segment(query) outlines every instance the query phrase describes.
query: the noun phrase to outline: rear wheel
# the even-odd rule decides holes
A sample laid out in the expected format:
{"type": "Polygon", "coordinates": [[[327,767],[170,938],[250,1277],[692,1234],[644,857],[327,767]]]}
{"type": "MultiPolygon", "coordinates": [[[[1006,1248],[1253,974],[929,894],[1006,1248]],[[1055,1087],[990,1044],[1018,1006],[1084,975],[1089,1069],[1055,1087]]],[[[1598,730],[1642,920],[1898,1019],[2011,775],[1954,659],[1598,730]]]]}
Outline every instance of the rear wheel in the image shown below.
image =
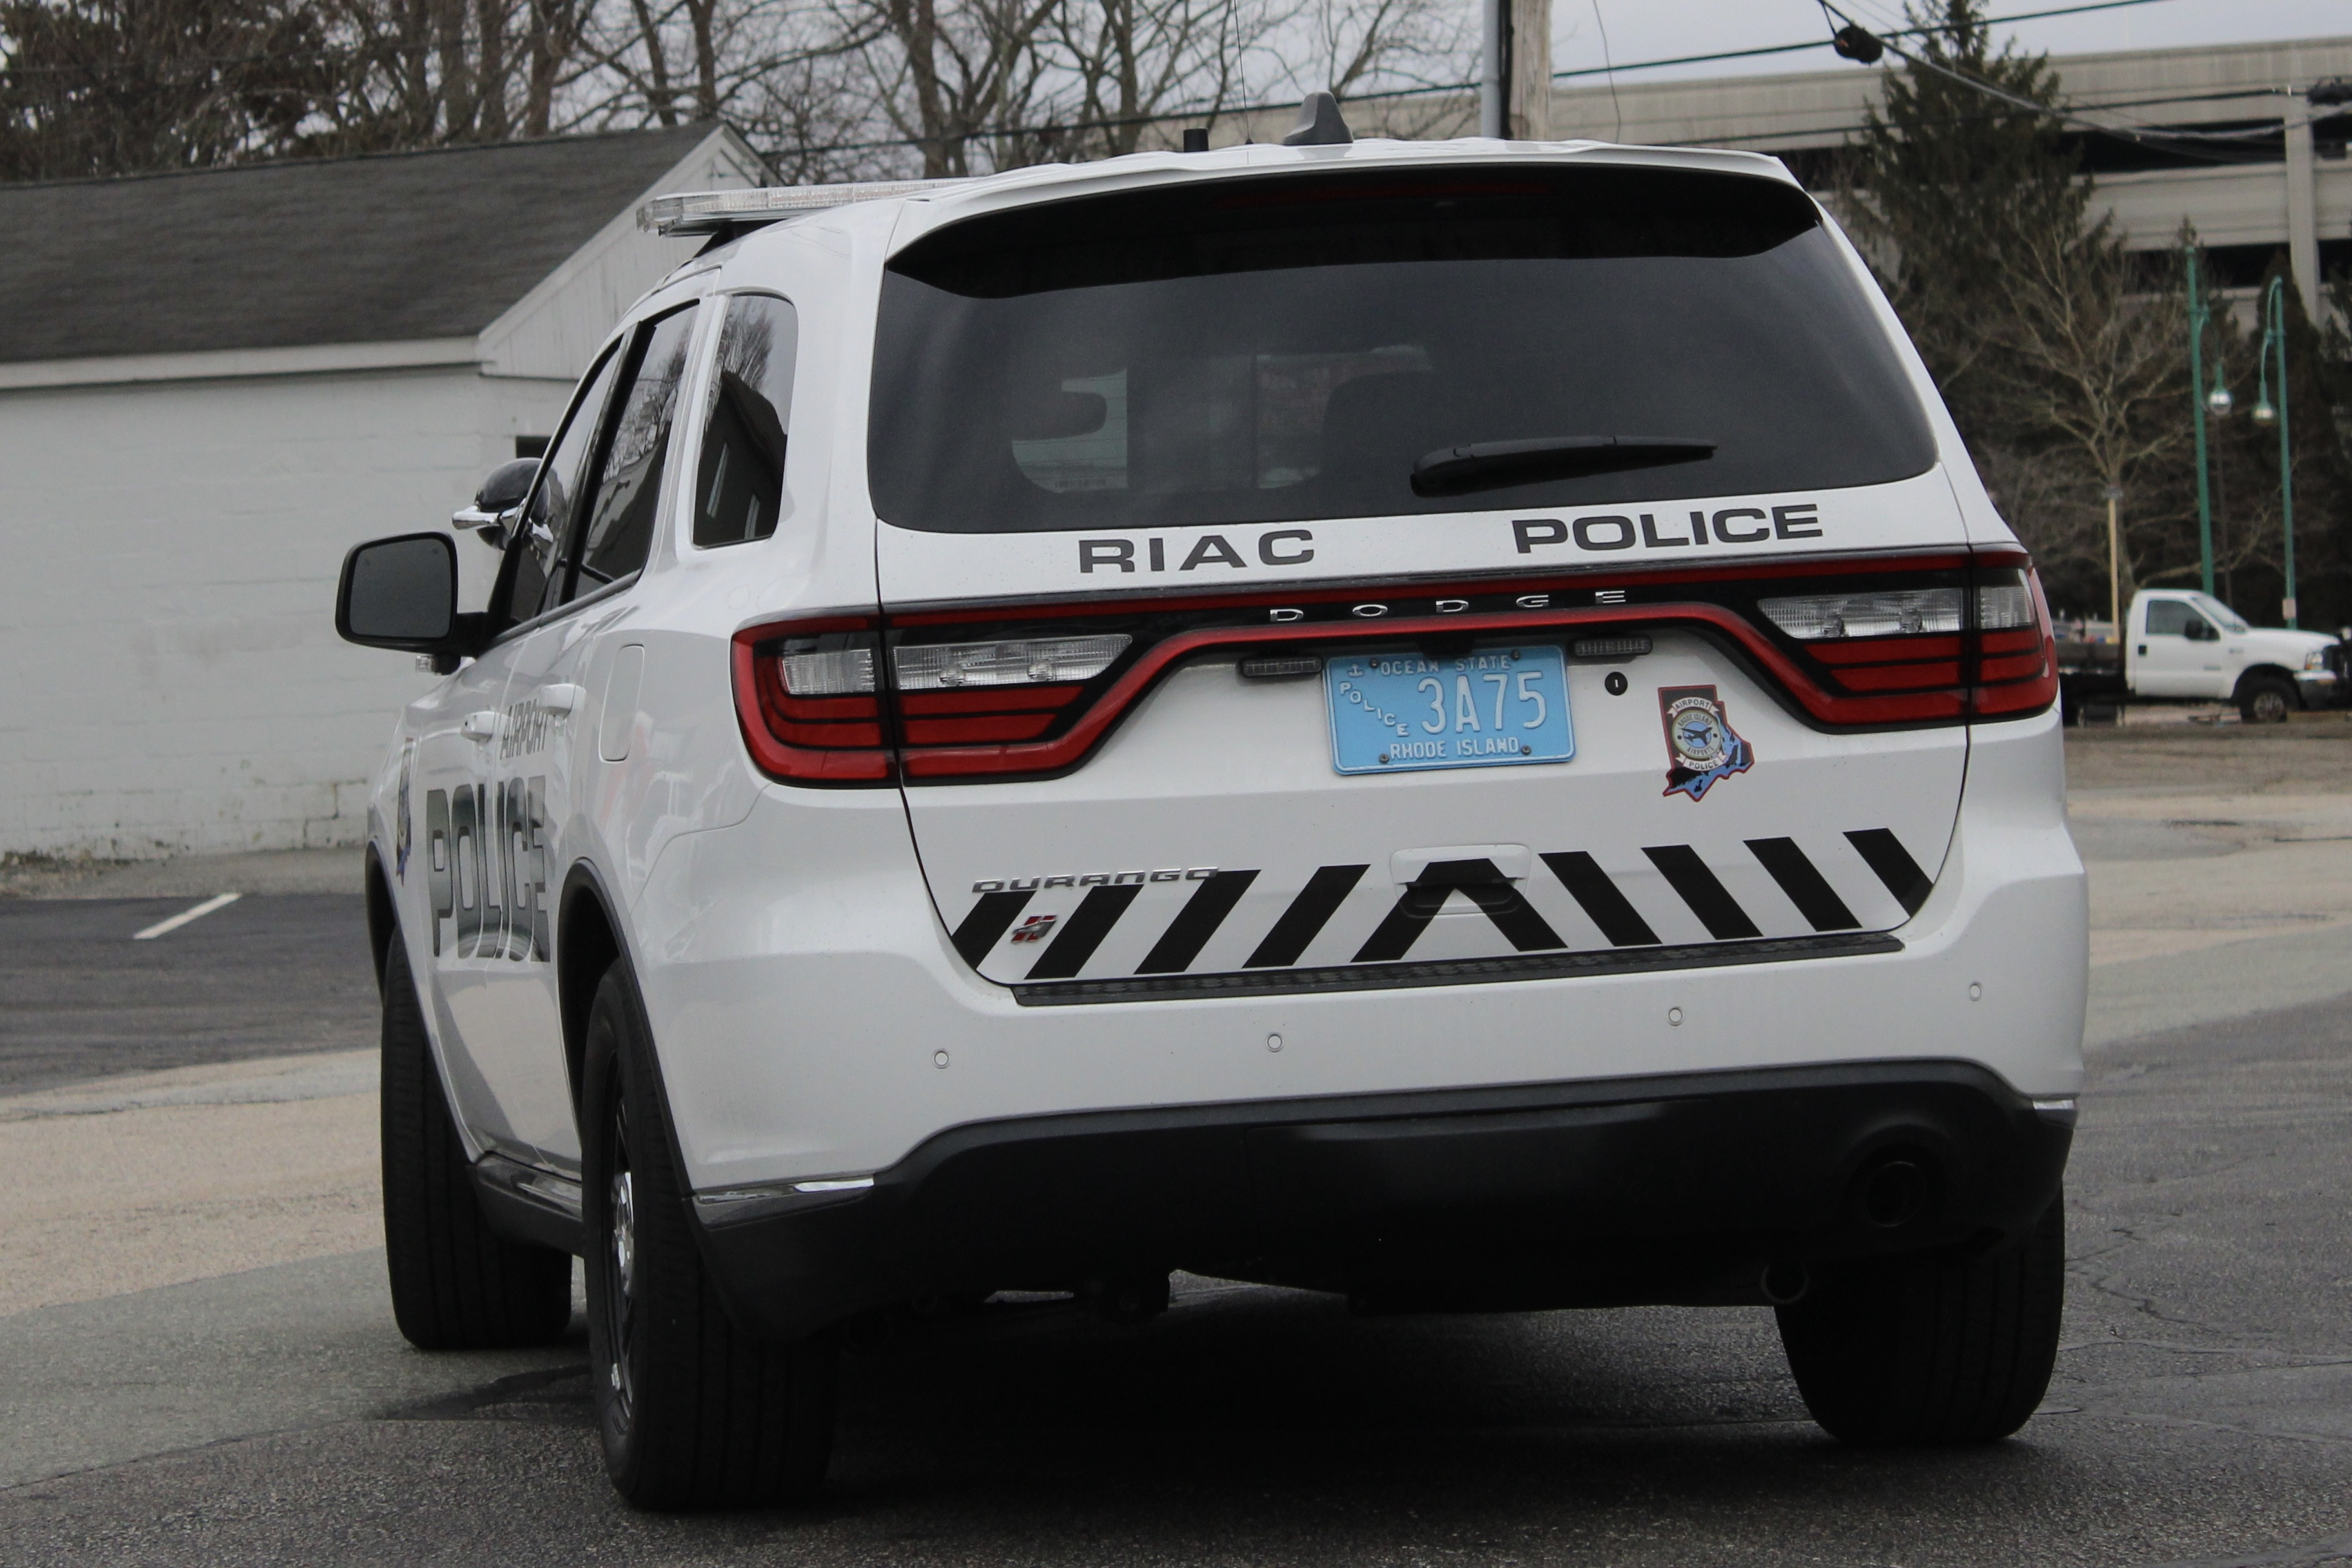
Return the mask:
{"type": "Polygon", "coordinates": [[[394,932],[383,968],[380,1109],[383,1215],[388,1270],[396,1323],[412,1344],[429,1351],[500,1348],[548,1343],[561,1337],[571,1317],[572,1258],[567,1253],[507,1240],[491,1231],[479,1210],[469,1166],[434,1060],[403,939],[394,932]]]}
{"type": "Polygon", "coordinates": [[[1815,1421],[1847,1443],[1884,1446],[1988,1443],[2012,1435],[2032,1415],[2046,1393],[2058,1342],[2063,1289],[2064,1237],[2062,1199],[2054,1201],[2023,1238],[1992,1255],[1962,1260],[1936,1257],[1872,1261],[1821,1270],[1812,1291],[1801,1301],[1776,1310],[1790,1371],[1815,1421]]]}
{"type": "Polygon", "coordinates": [[[2248,679],[2241,688],[2239,704],[2242,721],[2248,723],[2284,723],[2299,705],[2294,689],[2285,680],[2273,677],[2258,677],[2248,679]]]}
{"type": "Polygon", "coordinates": [[[688,1190],[662,1113],[651,1049],[634,996],[616,964],[599,984],[587,1028],[584,1200],[591,1245],[587,1267],[592,1372],[608,1474],[625,1499],[641,1508],[667,1510],[772,1505],[810,1499],[822,1488],[834,1427],[835,1347],[829,1333],[779,1345],[745,1336],[729,1320],[692,1237],[688,1190]]]}

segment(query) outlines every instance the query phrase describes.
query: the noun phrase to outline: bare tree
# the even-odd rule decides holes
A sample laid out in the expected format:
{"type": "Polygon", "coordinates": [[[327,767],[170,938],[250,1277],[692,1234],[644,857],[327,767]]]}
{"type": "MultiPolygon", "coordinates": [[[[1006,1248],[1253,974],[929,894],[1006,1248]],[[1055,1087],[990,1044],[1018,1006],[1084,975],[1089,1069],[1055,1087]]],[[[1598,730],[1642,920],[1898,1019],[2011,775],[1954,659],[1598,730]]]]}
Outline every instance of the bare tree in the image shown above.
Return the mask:
{"type": "MultiPolygon", "coordinates": [[[[2179,354],[2185,326],[2182,300],[2173,292],[2144,293],[2123,244],[2104,218],[2086,227],[2054,221],[2021,234],[2008,250],[2008,309],[1984,333],[1991,350],[1980,359],[1992,395],[2006,405],[2009,428],[2040,434],[2034,446],[2063,447],[2089,479],[2093,508],[2107,487],[2132,492],[2147,472],[2176,467],[2189,440],[2179,413],[2188,395],[2179,354]]],[[[2164,517],[2152,515],[2125,531],[2121,567],[2126,589],[2142,577],[2135,539],[2155,545],[2164,517]]],[[[2105,552],[2103,528],[2096,528],[2095,560],[2104,571],[2105,552]]]]}
{"type": "Polygon", "coordinates": [[[1072,0],[1054,11],[1043,39],[1053,63],[1076,82],[1056,116],[1079,127],[1061,138],[1054,150],[1064,156],[1118,155],[1137,151],[1160,116],[1180,110],[1213,121],[1241,89],[1253,55],[1293,13],[1265,0],[1072,0]]]}
{"type": "Polygon", "coordinates": [[[1029,122],[1049,65],[1041,49],[1043,36],[1065,0],[839,0],[840,36],[863,42],[856,52],[867,73],[867,85],[883,118],[917,148],[924,177],[949,177],[972,173],[972,143],[992,137],[1001,140],[1029,122]]]}

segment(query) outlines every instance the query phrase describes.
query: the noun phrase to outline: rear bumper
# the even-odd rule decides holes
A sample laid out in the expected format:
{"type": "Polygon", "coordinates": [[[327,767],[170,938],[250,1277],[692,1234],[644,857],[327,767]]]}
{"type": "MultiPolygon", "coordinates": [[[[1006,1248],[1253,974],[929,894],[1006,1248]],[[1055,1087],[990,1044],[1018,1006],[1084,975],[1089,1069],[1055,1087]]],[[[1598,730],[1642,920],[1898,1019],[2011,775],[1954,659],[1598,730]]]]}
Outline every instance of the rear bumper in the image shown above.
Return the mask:
{"type": "Polygon", "coordinates": [[[2056,1194],[2073,1133],[2073,1102],[2034,1104],[1982,1068],[1957,1061],[1901,1061],[1040,1117],[977,1123],[934,1135],[859,1191],[802,1194],[789,1188],[696,1200],[706,1257],[739,1320],[770,1336],[801,1334],[865,1307],[931,1292],[1079,1288],[1090,1279],[1174,1268],[1433,1306],[1521,1307],[1760,1300],[1763,1268],[1864,1254],[1989,1243],[2021,1233],[2056,1194]]]}

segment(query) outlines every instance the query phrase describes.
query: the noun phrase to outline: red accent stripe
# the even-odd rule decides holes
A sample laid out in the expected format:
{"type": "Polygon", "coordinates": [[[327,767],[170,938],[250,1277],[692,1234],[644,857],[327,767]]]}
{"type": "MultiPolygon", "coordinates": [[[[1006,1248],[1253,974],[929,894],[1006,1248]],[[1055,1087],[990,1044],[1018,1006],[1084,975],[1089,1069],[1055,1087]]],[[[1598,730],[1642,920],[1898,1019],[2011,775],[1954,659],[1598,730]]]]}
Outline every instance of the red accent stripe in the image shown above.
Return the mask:
{"type": "Polygon", "coordinates": [[[908,715],[1058,710],[1083,691],[1082,684],[1066,683],[949,691],[904,692],[898,695],[899,710],[908,715]]]}
{"type": "Polygon", "coordinates": [[[1805,643],[1806,651],[1820,662],[1835,666],[1958,658],[1962,650],[1962,639],[1958,635],[1926,637],[1919,636],[1812,642],[1805,643]]]}
{"type": "Polygon", "coordinates": [[[1051,727],[1057,714],[1050,713],[992,715],[941,719],[908,719],[903,725],[905,738],[909,745],[944,745],[990,742],[1013,742],[1031,740],[1051,727]]]}
{"type": "Polygon", "coordinates": [[[794,698],[787,692],[773,699],[774,709],[786,719],[796,721],[820,723],[858,720],[878,721],[880,715],[878,699],[869,696],[855,696],[815,698],[794,698]]]}
{"type": "MultiPolygon", "coordinates": [[[[1968,554],[1948,551],[1559,576],[1489,577],[1398,593],[1395,584],[1171,598],[1139,594],[1054,604],[982,604],[890,617],[891,626],[989,625],[1027,619],[1360,602],[1395,605],[1475,595],[1587,592],[1614,584],[1649,585],[1978,568],[2022,568],[2034,595],[2036,626],[1961,637],[1876,638],[1803,647],[1801,659],[1736,612],[1704,601],[1400,616],[1367,621],[1198,627],[1151,645],[1057,738],[1034,740],[1084,688],[1071,685],[906,695],[899,700],[912,746],[898,762],[914,779],[1060,772],[1081,762],[1160,676],[1179,660],[1205,649],[1537,631],[1548,628],[1683,626],[1731,641],[1816,721],[1839,727],[1948,722],[2040,712],[2054,701],[2057,685],[2046,599],[2025,552],[2008,546],[1968,554]],[[1977,682],[1959,688],[1969,641],[1979,645],[1977,682]],[[1834,666],[1837,684],[1865,695],[1829,690],[1812,670],[1834,666]],[[920,718],[919,714],[996,714],[992,719],[920,718]]],[[[772,776],[797,783],[880,783],[892,777],[893,754],[879,745],[880,727],[863,722],[797,723],[781,706],[845,700],[787,700],[773,661],[753,657],[757,647],[788,636],[881,629],[877,616],[835,616],[750,626],[735,634],[733,661],[739,720],[754,761],[772,776]]]]}
{"type": "Polygon", "coordinates": [[[1851,668],[1836,672],[1840,682],[1851,690],[1885,692],[1953,688],[1961,681],[1961,662],[1954,658],[1941,661],[1851,668]]]}
{"type": "Polygon", "coordinates": [[[1899,697],[1850,697],[1831,694],[1738,614],[1714,605],[1686,603],[1389,619],[1360,626],[1301,623],[1263,626],[1202,628],[1171,636],[1152,646],[1060,737],[1033,743],[960,747],[907,753],[903,765],[910,779],[1058,771],[1079,762],[1151,682],[1174,661],[1206,648],[1317,641],[1394,640],[1426,636],[1603,625],[1682,625],[1705,627],[1734,640],[1814,716],[1825,722],[1857,725],[1964,719],[1964,696],[1958,689],[1899,697]]]}

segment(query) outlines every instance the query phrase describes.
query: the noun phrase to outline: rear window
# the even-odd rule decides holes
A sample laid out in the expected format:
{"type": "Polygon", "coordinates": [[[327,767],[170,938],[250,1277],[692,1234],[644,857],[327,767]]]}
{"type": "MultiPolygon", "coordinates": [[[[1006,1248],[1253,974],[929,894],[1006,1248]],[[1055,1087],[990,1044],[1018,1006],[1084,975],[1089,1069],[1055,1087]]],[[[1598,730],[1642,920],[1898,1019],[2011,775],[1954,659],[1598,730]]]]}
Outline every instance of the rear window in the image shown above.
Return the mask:
{"type": "Polygon", "coordinates": [[[1912,477],[1932,465],[1935,446],[1896,355],[1809,198],[1778,181],[1672,169],[1517,168],[1239,180],[1057,203],[974,219],[929,235],[892,260],[884,283],[870,421],[869,488],[880,517],[909,529],[981,532],[1235,523],[1590,504],[1871,485],[1912,477]],[[1414,465],[1461,446],[1643,437],[1664,454],[1641,467],[1572,475],[1508,464],[1441,494],[1415,489],[1414,465]]]}

